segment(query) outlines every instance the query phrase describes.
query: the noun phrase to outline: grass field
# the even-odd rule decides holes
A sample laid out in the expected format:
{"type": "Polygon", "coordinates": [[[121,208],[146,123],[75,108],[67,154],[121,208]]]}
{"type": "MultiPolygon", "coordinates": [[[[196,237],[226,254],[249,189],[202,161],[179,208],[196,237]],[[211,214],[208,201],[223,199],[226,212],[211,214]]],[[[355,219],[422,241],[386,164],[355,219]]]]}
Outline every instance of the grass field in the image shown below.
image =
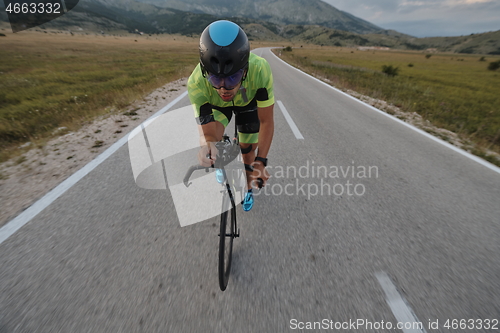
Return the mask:
{"type": "Polygon", "coordinates": [[[176,36],[147,36],[131,35],[124,37],[93,35],[74,35],[59,33],[45,33],[26,31],[16,34],[8,33],[6,37],[0,37],[0,140],[0,162],[10,158],[19,151],[16,147],[28,141],[41,146],[57,128],[66,127],[68,131],[76,130],[83,124],[100,115],[118,111],[136,100],[140,100],[151,91],[171,81],[188,76],[198,61],[197,39],[176,36]]]}
{"type": "MultiPolygon", "coordinates": [[[[7,33],[5,37],[0,37],[0,156],[0,162],[9,159],[21,151],[16,148],[27,141],[41,146],[58,128],[65,127],[70,132],[99,115],[117,112],[166,83],[189,75],[198,60],[197,39],[178,36],[148,36],[130,35],[123,37],[92,35],[72,35],[65,33],[25,31],[17,34],[7,33]]],[[[311,73],[325,78],[341,89],[350,89],[375,98],[385,100],[409,112],[417,112],[436,126],[448,129],[477,144],[476,154],[496,164],[500,162],[486,153],[487,149],[500,153],[500,70],[492,71],[487,69],[489,62],[498,61],[500,57],[456,54],[426,54],[417,52],[369,51],[330,47],[305,47],[282,53],[283,59],[311,73]],[[397,75],[392,76],[382,73],[382,66],[398,67],[397,75]]],[[[269,44],[252,42],[252,47],[270,46],[269,44]]]]}
{"type": "Polygon", "coordinates": [[[490,62],[498,61],[500,57],[471,55],[457,54],[430,54],[415,52],[368,50],[362,52],[356,49],[328,47],[299,47],[287,52],[281,51],[283,59],[314,75],[328,79],[333,85],[342,89],[350,89],[365,95],[384,100],[395,105],[408,112],[416,112],[436,126],[447,129],[459,134],[464,139],[474,142],[477,148],[472,152],[498,165],[500,161],[485,152],[489,150],[500,153],[500,70],[492,71],[487,69],[490,62]],[[382,72],[383,66],[398,68],[396,75],[392,76],[382,72]]]}

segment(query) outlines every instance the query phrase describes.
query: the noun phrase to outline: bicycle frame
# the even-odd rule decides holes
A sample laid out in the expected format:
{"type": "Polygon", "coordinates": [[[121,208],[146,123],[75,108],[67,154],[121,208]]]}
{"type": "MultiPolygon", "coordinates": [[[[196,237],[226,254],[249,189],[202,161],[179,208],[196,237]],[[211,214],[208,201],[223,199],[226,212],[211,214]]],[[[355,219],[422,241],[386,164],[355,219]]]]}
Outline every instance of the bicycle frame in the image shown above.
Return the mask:
{"type": "Polygon", "coordinates": [[[235,135],[232,141],[227,135],[223,135],[222,140],[216,143],[218,154],[215,164],[208,168],[199,165],[194,165],[189,168],[185,176],[183,181],[186,187],[190,187],[189,179],[194,171],[204,169],[208,172],[209,168],[216,168],[222,170],[224,180],[222,184],[224,188],[221,192],[223,196],[221,214],[219,240],[219,284],[222,291],[226,290],[230,272],[232,257],[232,251],[233,239],[239,236],[239,230],[237,226],[235,195],[237,192],[235,179],[238,179],[239,175],[245,176],[244,172],[240,169],[228,165],[238,157],[241,151],[239,144],[236,125],[235,126],[235,135]],[[228,177],[228,171],[234,171],[236,168],[236,177],[228,177]],[[229,226],[229,233],[226,231],[229,226]],[[228,222],[228,215],[230,218],[228,222]]]}

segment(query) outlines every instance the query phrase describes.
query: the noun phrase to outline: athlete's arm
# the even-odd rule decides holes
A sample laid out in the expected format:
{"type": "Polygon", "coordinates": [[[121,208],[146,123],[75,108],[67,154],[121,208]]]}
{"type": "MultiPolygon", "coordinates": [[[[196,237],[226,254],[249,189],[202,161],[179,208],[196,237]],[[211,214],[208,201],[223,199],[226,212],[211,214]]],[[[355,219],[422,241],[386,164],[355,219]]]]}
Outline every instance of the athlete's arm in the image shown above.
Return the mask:
{"type": "Polygon", "coordinates": [[[260,123],[259,138],[258,151],[257,156],[267,158],[268,153],[271,145],[274,133],[274,104],[267,107],[262,107],[258,108],[258,114],[260,123]]]}
{"type": "Polygon", "coordinates": [[[217,131],[216,123],[217,122],[213,121],[212,122],[202,125],[198,125],[198,127],[200,135],[200,146],[208,145],[206,144],[209,142],[216,142],[220,140],[217,140],[217,136],[218,138],[217,131]]]}
{"type": "Polygon", "coordinates": [[[212,122],[202,125],[198,125],[200,136],[200,146],[201,148],[198,154],[198,158],[200,165],[208,167],[214,164],[216,160],[216,156],[218,152],[215,146],[216,142],[220,141],[221,134],[219,137],[218,133],[224,130],[223,125],[217,122],[212,121],[212,122]]]}
{"type": "MultiPolygon", "coordinates": [[[[256,156],[260,157],[267,158],[268,153],[270,148],[274,133],[274,104],[266,107],[259,107],[258,112],[260,124],[259,137],[258,150],[256,156]]],[[[265,185],[270,176],[262,162],[258,160],[252,163],[254,171],[251,176],[255,179],[261,178],[263,181],[263,185],[265,185]]]]}

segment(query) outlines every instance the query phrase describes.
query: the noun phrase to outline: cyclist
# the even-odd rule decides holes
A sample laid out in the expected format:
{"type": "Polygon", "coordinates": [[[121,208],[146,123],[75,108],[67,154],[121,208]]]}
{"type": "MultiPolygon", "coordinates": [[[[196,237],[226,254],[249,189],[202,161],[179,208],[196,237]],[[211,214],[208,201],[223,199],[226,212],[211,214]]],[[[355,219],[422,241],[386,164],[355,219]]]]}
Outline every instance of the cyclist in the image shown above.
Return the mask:
{"type": "MultiPolygon", "coordinates": [[[[245,195],[243,203],[243,209],[248,212],[253,206],[254,200],[252,192],[252,185],[257,178],[263,178],[264,185],[270,176],[265,168],[267,164],[267,157],[271,144],[274,132],[274,121],[273,117],[274,109],[273,78],[268,61],[250,52],[250,45],[246,34],[237,24],[223,19],[212,23],[202,32],[199,45],[200,61],[188,79],[188,93],[195,110],[195,116],[200,128],[200,143],[201,147],[198,157],[200,164],[207,167],[213,164],[216,158],[217,151],[214,143],[221,140],[225,129],[234,114],[244,163],[246,171],[248,191],[245,195]]],[[[219,182],[223,182],[222,173],[216,171],[216,176],[219,182]]]]}

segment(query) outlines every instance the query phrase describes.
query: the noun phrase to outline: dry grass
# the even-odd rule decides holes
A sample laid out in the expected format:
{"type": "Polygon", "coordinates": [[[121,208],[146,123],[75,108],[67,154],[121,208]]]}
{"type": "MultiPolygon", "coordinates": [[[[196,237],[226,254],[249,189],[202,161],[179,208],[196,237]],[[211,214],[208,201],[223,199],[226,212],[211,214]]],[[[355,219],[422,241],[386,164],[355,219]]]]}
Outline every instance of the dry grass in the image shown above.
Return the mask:
{"type": "Polygon", "coordinates": [[[281,52],[283,59],[318,77],[322,77],[341,89],[355,91],[363,95],[386,101],[409,113],[415,112],[434,125],[458,134],[464,142],[474,142],[474,148],[469,150],[473,153],[500,166],[500,160],[496,157],[500,151],[500,95],[497,90],[500,85],[500,72],[487,70],[488,62],[496,60],[498,56],[486,56],[487,62],[481,60],[482,55],[450,54],[432,54],[429,58],[426,53],[405,51],[360,51],[356,49],[333,47],[300,47],[281,52]],[[384,66],[398,69],[397,75],[391,76],[383,73],[384,66]]]}
{"type": "Polygon", "coordinates": [[[97,116],[118,111],[167,83],[189,75],[198,61],[197,39],[178,36],[148,36],[130,35],[121,37],[47,32],[24,31],[16,34],[6,33],[6,37],[0,37],[0,56],[3,60],[0,64],[0,161],[11,158],[20,151],[16,148],[26,142],[32,142],[36,147],[52,136],[61,134],[56,130],[63,127],[70,131],[77,129],[97,116]]]}

